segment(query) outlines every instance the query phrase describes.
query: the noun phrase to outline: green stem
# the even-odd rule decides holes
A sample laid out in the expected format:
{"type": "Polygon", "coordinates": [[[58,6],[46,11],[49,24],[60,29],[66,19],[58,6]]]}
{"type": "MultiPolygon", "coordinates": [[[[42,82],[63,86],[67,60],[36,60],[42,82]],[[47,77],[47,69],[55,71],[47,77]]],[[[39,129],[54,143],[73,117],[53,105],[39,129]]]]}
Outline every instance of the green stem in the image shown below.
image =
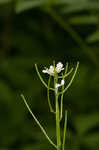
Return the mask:
{"type": "MultiPolygon", "coordinates": [[[[60,122],[62,120],[63,112],[63,94],[62,92],[61,99],[61,106],[60,110],[61,108],[60,117],[60,122]]],[[[63,88],[64,90],[64,87],[63,88]]]]}
{"type": "Polygon", "coordinates": [[[65,144],[66,134],[67,120],[67,111],[65,111],[65,116],[64,129],[63,137],[62,150],[66,149],[65,148],[65,144]]]}
{"type": "Polygon", "coordinates": [[[21,96],[28,110],[34,119],[37,124],[38,125],[45,136],[52,146],[53,145],[57,150],[57,147],[49,137],[46,132],[45,130],[35,116],[27,103],[25,98],[23,94],[21,94],[21,96]]]}
{"type": "MultiPolygon", "coordinates": [[[[66,66],[65,66],[65,72],[64,75],[62,74],[62,78],[64,80],[66,76],[67,75],[69,75],[72,72],[73,68],[68,72],[68,63],[66,64],[66,66]],[[68,72],[68,73],[67,72],[68,72]]],[[[60,111],[60,122],[62,120],[62,116],[63,116],[63,95],[64,95],[64,93],[61,94],[61,111],[60,111]]],[[[62,86],[62,91],[64,91],[64,85],[62,86]]]]}
{"type": "Polygon", "coordinates": [[[63,91],[58,94],[64,94],[71,85],[74,79],[77,72],[78,66],[79,68],[79,63],[78,61],[73,75],[69,83],[63,91]]]}
{"type": "Polygon", "coordinates": [[[50,75],[48,82],[47,94],[48,98],[48,104],[50,109],[50,113],[51,112],[55,114],[56,113],[52,107],[50,99],[49,91],[50,87],[50,83],[51,77],[50,75]]]}
{"type": "MultiPolygon", "coordinates": [[[[58,89],[56,88],[56,84],[58,81],[58,76],[56,72],[55,71],[54,82],[55,93],[56,107],[56,130],[57,144],[57,150],[61,150],[61,142],[60,129],[60,112],[59,108],[58,95],[58,89]]],[[[55,62],[53,63],[54,65],[53,64],[54,67],[54,71],[55,69],[55,62]]]]}
{"type": "MultiPolygon", "coordinates": [[[[60,110],[61,108],[60,113],[60,122],[62,120],[63,112],[63,97],[64,93],[62,93],[61,98],[61,106],[60,110]]],[[[62,92],[64,89],[64,84],[62,87],[62,92]]],[[[67,68],[66,66],[65,72],[67,72],[67,68]]],[[[62,73],[62,77],[64,81],[64,77],[62,73]]]]}
{"type": "Polygon", "coordinates": [[[67,74],[68,68],[68,63],[67,61],[65,68],[65,74],[67,74]]]}
{"type": "Polygon", "coordinates": [[[71,74],[73,70],[73,68],[71,68],[71,70],[63,76],[59,76],[58,78],[65,78],[71,74]]]}
{"type": "Polygon", "coordinates": [[[57,150],[61,150],[61,143],[60,130],[60,120],[59,109],[58,96],[56,93],[56,129],[57,143],[57,150]]]}

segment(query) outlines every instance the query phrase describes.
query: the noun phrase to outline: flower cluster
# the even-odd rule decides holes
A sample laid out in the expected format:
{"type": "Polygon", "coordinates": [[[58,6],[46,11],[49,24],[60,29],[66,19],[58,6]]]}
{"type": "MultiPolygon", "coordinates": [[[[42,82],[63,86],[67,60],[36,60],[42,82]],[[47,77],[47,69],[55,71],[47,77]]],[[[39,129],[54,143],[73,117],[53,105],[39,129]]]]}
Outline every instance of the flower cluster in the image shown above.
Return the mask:
{"type": "Polygon", "coordinates": [[[55,69],[54,71],[54,66],[51,65],[48,70],[48,68],[44,68],[46,69],[41,71],[44,73],[46,73],[52,76],[54,76],[56,70],[57,73],[60,73],[63,69],[64,71],[63,65],[60,61],[59,64],[58,62],[55,68],[55,69]]]}
{"type": "Polygon", "coordinates": [[[45,68],[46,69],[41,72],[46,73],[52,76],[54,76],[54,67],[51,65],[49,68],[49,69],[45,67],[45,68]]]}
{"type": "MultiPolygon", "coordinates": [[[[58,62],[56,66],[54,70],[54,66],[51,65],[48,70],[48,68],[44,68],[46,69],[41,71],[44,73],[46,73],[52,76],[56,75],[55,74],[55,72],[60,73],[63,69],[64,71],[63,65],[60,61],[59,64],[58,62]]],[[[64,85],[65,81],[63,80],[62,79],[60,84],[58,83],[56,83],[55,88],[58,89],[59,87],[64,85]]]]}

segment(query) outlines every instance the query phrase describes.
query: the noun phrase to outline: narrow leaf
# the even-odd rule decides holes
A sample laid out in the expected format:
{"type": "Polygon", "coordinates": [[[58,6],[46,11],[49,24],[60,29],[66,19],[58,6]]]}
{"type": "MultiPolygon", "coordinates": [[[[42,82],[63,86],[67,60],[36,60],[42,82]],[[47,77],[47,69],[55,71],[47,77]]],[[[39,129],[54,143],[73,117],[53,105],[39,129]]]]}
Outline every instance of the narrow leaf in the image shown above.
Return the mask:
{"type": "Polygon", "coordinates": [[[98,30],[92,34],[89,36],[88,35],[87,41],[91,43],[96,42],[98,42],[99,40],[99,30],[98,30]]]}

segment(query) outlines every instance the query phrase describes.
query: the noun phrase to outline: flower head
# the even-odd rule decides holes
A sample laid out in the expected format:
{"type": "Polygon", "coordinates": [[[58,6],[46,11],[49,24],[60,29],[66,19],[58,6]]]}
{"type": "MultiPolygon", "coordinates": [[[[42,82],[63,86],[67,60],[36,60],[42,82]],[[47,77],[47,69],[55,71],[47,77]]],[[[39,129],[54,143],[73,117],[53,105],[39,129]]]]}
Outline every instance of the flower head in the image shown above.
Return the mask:
{"type": "Polygon", "coordinates": [[[49,69],[48,68],[44,68],[46,69],[41,71],[44,73],[46,73],[53,76],[54,74],[54,67],[51,65],[49,69]]]}
{"type": "Polygon", "coordinates": [[[44,68],[46,69],[41,71],[44,73],[46,73],[52,76],[54,76],[56,70],[57,73],[60,73],[63,69],[64,71],[63,65],[60,61],[59,64],[58,62],[55,68],[55,69],[54,71],[54,66],[51,65],[48,70],[48,68],[44,68]]]}
{"type": "Polygon", "coordinates": [[[63,69],[64,71],[63,65],[60,61],[56,66],[56,68],[55,68],[57,73],[60,73],[63,69]]]}

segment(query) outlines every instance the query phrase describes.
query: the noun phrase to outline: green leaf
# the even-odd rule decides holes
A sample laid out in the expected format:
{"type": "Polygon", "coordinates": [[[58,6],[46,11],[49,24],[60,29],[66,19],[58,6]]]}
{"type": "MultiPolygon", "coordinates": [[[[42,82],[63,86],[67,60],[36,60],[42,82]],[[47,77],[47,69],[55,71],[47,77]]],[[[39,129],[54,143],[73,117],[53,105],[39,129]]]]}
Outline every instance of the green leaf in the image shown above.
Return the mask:
{"type": "Polygon", "coordinates": [[[87,1],[81,1],[74,3],[70,3],[72,4],[67,7],[66,5],[62,10],[62,12],[65,13],[74,13],[84,10],[99,10],[99,2],[93,2],[89,1],[91,2],[87,1]]]}
{"type": "Polygon", "coordinates": [[[3,4],[5,4],[11,2],[13,0],[0,0],[0,5],[3,4]]]}
{"type": "Polygon", "coordinates": [[[87,41],[91,43],[96,42],[98,42],[99,40],[99,30],[98,30],[95,32],[87,38],[87,41]]]}
{"type": "Polygon", "coordinates": [[[22,1],[18,1],[16,4],[16,12],[19,13],[23,11],[37,7],[41,6],[43,3],[43,1],[33,0],[35,1],[28,1],[30,0],[26,1],[20,0],[22,1]]]}
{"type": "Polygon", "coordinates": [[[79,3],[79,1],[81,2],[80,3],[86,2],[87,0],[74,0],[76,1],[70,0],[57,0],[59,1],[55,0],[54,1],[46,0],[27,0],[29,1],[21,0],[20,2],[20,0],[16,2],[16,12],[19,13],[23,11],[37,7],[47,6],[45,5],[49,6],[52,5],[50,6],[55,5],[62,5],[66,4],[64,5],[68,4],[72,4],[75,3],[73,4],[77,3],[75,4],[79,3]]]}
{"type": "Polygon", "coordinates": [[[89,24],[97,24],[98,22],[98,18],[96,16],[92,15],[82,15],[84,16],[80,16],[72,17],[69,21],[70,23],[75,25],[82,24],[86,24],[84,25],[89,24]]]}

